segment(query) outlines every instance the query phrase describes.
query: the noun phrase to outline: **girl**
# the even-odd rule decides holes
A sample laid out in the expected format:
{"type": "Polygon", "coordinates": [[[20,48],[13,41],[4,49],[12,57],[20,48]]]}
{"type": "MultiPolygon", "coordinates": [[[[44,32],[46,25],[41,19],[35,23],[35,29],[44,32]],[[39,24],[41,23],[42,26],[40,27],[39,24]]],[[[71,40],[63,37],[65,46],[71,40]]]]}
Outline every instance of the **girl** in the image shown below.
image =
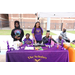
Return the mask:
{"type": "Polygon", "coordinates": [[[41,27],[40,26],[40,22],[36,22],[34,28],[33,27],[32,32],[33,38],[35,43],[42,43],[42,39],[43,31],[41,27]]]}

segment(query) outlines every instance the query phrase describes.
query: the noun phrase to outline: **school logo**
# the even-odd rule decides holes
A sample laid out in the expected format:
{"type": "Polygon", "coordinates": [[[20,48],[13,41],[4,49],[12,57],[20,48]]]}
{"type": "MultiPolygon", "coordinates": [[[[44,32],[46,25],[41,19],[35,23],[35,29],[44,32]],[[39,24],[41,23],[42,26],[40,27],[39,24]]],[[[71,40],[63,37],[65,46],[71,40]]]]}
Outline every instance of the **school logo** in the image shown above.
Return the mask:
{"type": "Polygon", "coordinates": [[[42,59],[37,59],[39,60],[35,59],[35,62],[38,62],[42,59]]]}
{"type": "Polygon", "coordinates": [[[32,42],[28,40],[24,42],[27,44],[32,42]]]}
{"type": "Polygon", "coordinates": [[[40,32],[40,30],[36,30],[36,32],[40,32]]]}

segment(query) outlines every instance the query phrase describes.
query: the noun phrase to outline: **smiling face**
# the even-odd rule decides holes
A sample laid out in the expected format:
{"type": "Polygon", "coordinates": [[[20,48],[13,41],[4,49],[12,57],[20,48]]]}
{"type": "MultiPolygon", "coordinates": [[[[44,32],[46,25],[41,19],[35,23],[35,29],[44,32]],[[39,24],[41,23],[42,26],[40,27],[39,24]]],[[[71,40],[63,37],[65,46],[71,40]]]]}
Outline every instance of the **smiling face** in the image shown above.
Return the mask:
{"type": "Polygon", "coordinates": [[[19,24],[17,22],[15,26],[18,27],[19,27],[19,24]]]}
{"type": "Polygon", "coordinates": [[[39,28],[40,24],[41,23],[36,23],[36,28],[39,28]]]}
{"type": "Polygon", "coordinates": [[[26,39],[29,39],[30,35],[26,35],[26,39]]]}
{"type": "Polygon", "coordinates": [[[62,38],[63,37],[59,36],[59,39],[62,40],[62,38]]]}
{"type": "Polygon", "coordinates": [[[48,31],[46,34],[47,39],[49,37],[50,33],[48,31]]]}

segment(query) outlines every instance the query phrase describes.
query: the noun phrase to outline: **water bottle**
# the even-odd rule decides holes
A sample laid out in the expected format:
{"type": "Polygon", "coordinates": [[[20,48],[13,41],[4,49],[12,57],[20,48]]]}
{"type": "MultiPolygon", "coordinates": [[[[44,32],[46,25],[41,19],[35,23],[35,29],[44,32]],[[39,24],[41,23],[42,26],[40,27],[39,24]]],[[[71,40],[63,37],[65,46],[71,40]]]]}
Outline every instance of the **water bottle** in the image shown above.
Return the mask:
{"type": "Polygon", "coordinates": [[[22,43],[24,44],[24,40],[22,43]]]}
{"type": "Polygon", "coordinates": [[[57,42],[57,50],[59,48],[59,44],[57,42]]]}
{"type": "Polygon", "coordinates": [[[51,46],[52,45],[49,45],[49,49],[51,46]]]}
{"type": "Polygon", "coordinates": [[[63,47],[63,43],[64,41],[62,39],[61,44],[61,50],[65,49],[63,47]]]}

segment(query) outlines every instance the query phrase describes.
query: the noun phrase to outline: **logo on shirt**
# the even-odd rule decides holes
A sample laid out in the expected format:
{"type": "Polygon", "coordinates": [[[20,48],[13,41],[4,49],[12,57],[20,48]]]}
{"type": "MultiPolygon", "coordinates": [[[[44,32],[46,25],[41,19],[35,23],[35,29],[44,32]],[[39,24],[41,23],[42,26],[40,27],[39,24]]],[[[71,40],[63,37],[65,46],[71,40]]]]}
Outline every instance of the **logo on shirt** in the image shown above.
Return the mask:
{"type": "Polygon", "coordinates": [[[36,30],[36,32],[40,32],[40,30],[36,30]]]}
{"type": "Polygon", "coordinates": [[[27,43],[25,44],[30,43],[32,42],[28,40],[24,42],[27,43]]]}
{"type": "Polygon", "coordinates": [[[21,30],[15,30],[14,32],[16,36],[20,36],[21,32],[21,30]]]}

